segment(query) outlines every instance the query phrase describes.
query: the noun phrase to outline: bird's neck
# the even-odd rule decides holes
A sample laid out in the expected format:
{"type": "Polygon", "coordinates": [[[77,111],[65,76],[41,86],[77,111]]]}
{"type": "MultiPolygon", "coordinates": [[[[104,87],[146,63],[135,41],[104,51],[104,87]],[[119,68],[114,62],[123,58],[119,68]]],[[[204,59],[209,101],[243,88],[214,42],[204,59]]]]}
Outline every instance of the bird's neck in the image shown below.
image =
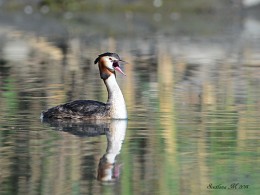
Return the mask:
{"type": "Polygon", "coordinates": [[[107,104],[109,104],[111,108],[111,118],[118,119],[127,119],[127,114],[125,102],[123,95],[118,85],[114,74],[112,74],[105,80],[104,80],[108,93],[108,97],[107,104]]]}

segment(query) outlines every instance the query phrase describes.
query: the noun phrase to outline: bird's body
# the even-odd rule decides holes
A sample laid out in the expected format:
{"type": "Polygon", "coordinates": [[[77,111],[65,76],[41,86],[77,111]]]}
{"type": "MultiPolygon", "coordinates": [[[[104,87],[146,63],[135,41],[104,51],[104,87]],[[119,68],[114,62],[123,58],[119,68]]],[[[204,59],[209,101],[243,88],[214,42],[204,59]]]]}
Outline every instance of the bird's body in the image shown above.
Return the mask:
{"type": "Polygon", "coordinates": [[[118,62],[121,61],[118,55],[114,53],[105,53],[100,55],[95,61],[99,66],[100,76],[103,80],[106,86],[108,93],[108,98],[107,103],[104,103],[92,100],[77,100],[70,102],[51,108],[46,111],[42,112],[41,118],[56,119],[80,119],[84,120],[89,119],[127,119],[127,112],[125,103],[123,95],[116,81],[115,69],[124,74],[120,68],[118,62]]]}

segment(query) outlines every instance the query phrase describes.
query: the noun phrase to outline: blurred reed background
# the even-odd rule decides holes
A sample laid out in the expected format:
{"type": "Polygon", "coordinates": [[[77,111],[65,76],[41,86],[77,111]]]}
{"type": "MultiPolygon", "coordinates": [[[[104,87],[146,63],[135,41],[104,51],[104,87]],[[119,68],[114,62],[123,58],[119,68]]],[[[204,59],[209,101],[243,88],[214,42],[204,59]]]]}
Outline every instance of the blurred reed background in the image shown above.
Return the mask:
{"type": "Polygon", "coordinates": [[[260,28],[259,1],[195,0],[191,2],[187,0],[153,0],[79,1],[62,0],[58,1],[43,0],[31,1],[0,0],[0,174],[0,194],[156,194],[259,194],[259,163],[260,89],[260,28]],[[124,66],[127,77],[118,75],[117,79],[126,99],[129,116],[128,125],[121,152],[117,157],[117,163],[120,167],[120,176],[116,182],[104,183],[96,180],[99,161],[107,149],[107,136],[85,137],[76,136],[41,123],[39,117],[42,110],[74,99],[92,99],[105,102],[108,94],[98,74],[98,68],[92,63],[97,55],[107,51],[117,52],[128,64],[124,66]],[[210,183],[229,186],[233,183],[250,186],[246,189],[228,190],[214,190],[206,188],[210,183]]]}

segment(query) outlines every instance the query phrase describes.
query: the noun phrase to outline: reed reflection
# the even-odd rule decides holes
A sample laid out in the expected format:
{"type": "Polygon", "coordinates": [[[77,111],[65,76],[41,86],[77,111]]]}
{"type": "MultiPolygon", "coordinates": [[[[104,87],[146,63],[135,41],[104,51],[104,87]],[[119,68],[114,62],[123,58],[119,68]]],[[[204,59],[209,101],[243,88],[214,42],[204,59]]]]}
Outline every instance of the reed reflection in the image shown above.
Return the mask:
{"type": "Polygon", "coordinates": [[[124,142],[127,125],[127,120],[102,120],[80,121],[71,121],[65,120],[67,121],[51,120],[44,120],[43,123],[47,123],[56,130],[70,133],[71,134],[82,137],[92,137],[97,136],[106,135],[107,141],[107,146],[105,154],[100,158],[97,170],[97,180],[107,182],[112,182],[118,180],[120,175],[120,169],[121,165],[116,163],[116,158],[120,153],[123,141],[124,142]]]}

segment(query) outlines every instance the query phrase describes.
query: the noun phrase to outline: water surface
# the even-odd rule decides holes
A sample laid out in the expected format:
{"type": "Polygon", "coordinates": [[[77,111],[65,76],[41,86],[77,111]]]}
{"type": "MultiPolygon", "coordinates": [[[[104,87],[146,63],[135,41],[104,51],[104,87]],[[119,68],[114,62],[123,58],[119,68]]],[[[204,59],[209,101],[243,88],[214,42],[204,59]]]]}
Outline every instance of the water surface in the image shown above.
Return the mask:
{"type": "MultiPolygon", "coordinates": [[[[214,20],[215,25],[210,24],[208,16],[183,17],[178,21],[169,21],[160,25],[155,20],[148,24],[149,16],[134,16],[125,20],[128,30],[120,28],[114,31],[112,26],[107,33],[90,22],[91,30],[83,30],[73,22],[62,22],[38,18],[43,26],[55,24],[56,29],[52,29],[48,32],[42,31],[33,22],[24,27],[16,24],[15,19],[7,22],[8,18],[2,18],[0,36],[0,152],[1,156],[0,165],[0,194],[7,194],[208,194],[259,194],[260,170],[259,165],[260,89],[260,35],[250,26],[260,21],[249,18],[243,20],[227,21],[220,19],[214,20]],[[128,64],[123,67],[127,77],[117,74],[117,79],[125,97],[129,116],[129,121],[109,121],[77,123],[70,122],[62,123],[42,123],[39,117],[42,110],[74,99],[92,99],[106,102],[107,93],[102,81],[98,75],[98,68],[93,63],[97,55],[107,51],[116,51],[128,64]]],[[[27,20],[25,16],[18,21],[27,20]]]]}

